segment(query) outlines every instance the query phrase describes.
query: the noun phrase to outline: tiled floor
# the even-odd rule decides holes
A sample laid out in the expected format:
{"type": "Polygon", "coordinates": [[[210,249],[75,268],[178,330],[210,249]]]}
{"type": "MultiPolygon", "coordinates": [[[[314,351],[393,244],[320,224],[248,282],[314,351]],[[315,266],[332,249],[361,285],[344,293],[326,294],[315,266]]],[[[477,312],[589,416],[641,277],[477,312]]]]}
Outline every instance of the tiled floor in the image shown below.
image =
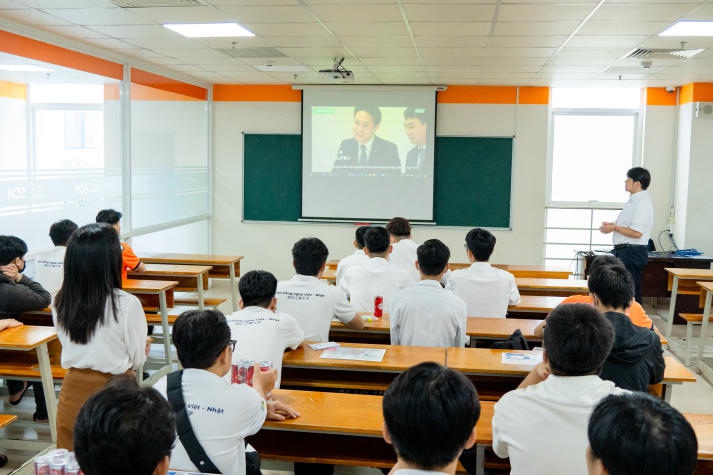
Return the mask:
{"type": "MultiPolygon", "coordinates": [[[[32,422],[32,414],[34,410],[34,401],[30,391],[19,406],[10,406],[7,402],[7,392],[3,385],[0,389],[0,413],[10,413],[17,414],[19,421],[12,424],[4,429],[0,429],[0,452],[8,455],[10,462],[6,467],[0,468],[0,475],[5,475],[12,472],[33,456],[35,452],[8,449],[4,440],[8,438],[14,439],[49,440],[49,427],[45,424],[36,424],[32,422]]],[[[687,383],[675,386],[672,393],[671,404],[682,412],[703,413],[713,414],[713,387],[697,375],[698,379],[696,383],[687,383]]],[[[271,461],[263,461],[263,475],[286,475],[293,474],[291,463],[271,461]]],[[[335,475],[381,475],[381,470],[359,467],[337,467],[335,475]]],[[[210,296],[227,296],[227,286],[220,282],[208,292],[210,296]]],[[[646,306],[650,315],[661,314],[665,315],[666,309],[646,306]]],[[[654,321],[657,327],[663,332],[665,328],[665,323],[661,318],[653,317],[654,321]]],[[[685,327],[681,325],[674,327],[674,336],[680,336],[685,334],[685,327]]],[[[231,313],[230,302],[221,305],[221,310],[227,313],[231,313]]]]}

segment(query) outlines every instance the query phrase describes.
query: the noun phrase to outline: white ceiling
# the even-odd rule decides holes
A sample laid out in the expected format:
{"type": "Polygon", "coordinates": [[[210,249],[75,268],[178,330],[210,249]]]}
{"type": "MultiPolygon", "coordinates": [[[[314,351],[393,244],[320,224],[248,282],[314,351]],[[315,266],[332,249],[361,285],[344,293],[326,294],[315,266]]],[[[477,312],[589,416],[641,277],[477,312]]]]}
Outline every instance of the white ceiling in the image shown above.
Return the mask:
{"type": "Polygon", "coordinates": [[[134,4],[160,3],[177,5],[164,7],[121,8],[106,0],[0,0],[0,19],[44,31],[184,74],[207,83],[321,83],[317,70],[332,67],[332,56],[344,56],[344,66],[353,72],[358,84],[579,85],[583,84],[669,86],[713,81],[713,37],[701,38],[658,37],[659,33],[680,19],[713,20],[713,0],[383,0],[122,0],[134,4]],[[250,38],[188,39],[160,26],[166,22],[221,22],[236,21],[257,35],[250,38]],[[624,59],[634,48],[679,48],[684,40],[686,48],[709,48],[692,59],[652,59],[651,68],[643,69],[640,59],[624,59]],[[284,57],[233,58],[217,50],[233,48],[275,47],[284,57]],[[306,66],[309,72],[262,72],[254,66],[306,66]]]}

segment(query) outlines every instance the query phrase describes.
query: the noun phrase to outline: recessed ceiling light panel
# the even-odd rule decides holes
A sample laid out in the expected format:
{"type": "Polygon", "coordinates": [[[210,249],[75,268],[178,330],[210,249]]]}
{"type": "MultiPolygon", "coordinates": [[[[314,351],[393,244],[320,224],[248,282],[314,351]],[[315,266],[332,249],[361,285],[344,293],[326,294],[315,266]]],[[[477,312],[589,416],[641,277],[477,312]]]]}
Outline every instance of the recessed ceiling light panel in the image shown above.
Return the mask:
{"type": "Polygon", "coordinates": [[[236,23],[207,23],[177,24],[165,23],[163,26],[187,37],[194,38],[223,37],[251,37],[256,35],[236,23]]]}
{"type": "Polygon", "coordinates": [[[713,36],[713,21],[679,21],[659,34],[659,36],[713,36]]]}

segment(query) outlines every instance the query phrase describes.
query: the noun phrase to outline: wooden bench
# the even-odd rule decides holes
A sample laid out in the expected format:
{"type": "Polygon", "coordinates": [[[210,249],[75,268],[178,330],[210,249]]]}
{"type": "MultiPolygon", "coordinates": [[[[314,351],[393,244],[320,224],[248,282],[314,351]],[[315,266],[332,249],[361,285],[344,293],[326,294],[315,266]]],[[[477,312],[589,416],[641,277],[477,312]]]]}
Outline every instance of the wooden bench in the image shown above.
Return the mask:
{"type": "Polygon", "coordinates": [[[17,419],[17,416],[15,415],[0,414],[0,428],[2,428],[8,425],[13,422],[17,419]]]}
{"type": "MultiPolygon", "coordinates": [[[[686,366],[690,366],[691,362],[690,359],[691,355],[691,351],[693,336],[693,327],[698,325],[702,325],[703,318],[703,314],[687,313],[680,313],[679,317],[686,321],[686,339],[685,352],[684,359],[686,366]]],[[[709,323],[712,321],[710,316],[709,318],[709,323]]]]}
{"type": "MultiPolygon", "coordinates": [[[[176,294],[174,297],[174,303],[177,304],[197,306],[199,305],[199,298],[190,295],[182,294],[176,294]]],[[[204,307],[209,308],[215,309],[228,300],[225,298],[214,298],[204,298],[203,301],[204,307]]]]}

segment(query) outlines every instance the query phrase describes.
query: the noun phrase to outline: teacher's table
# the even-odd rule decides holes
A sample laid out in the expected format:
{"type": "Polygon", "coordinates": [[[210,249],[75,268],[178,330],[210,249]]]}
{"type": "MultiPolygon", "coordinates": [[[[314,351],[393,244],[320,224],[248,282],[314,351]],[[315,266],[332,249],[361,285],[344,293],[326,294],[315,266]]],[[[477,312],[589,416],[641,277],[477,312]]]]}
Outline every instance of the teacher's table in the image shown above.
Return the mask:
{"type": "MultiPolygon", "coordinates": [[[[56,420],[57,402],[54,389],[54,385],[50,360],[47,343],[57,338],[55,327],[23,325],[18,327],[10,328],[0,332],[0,351],[12,350],[26,352],[35,350],[39,367],[40,379],[42,383],[46,402],[52,441],[56,443],[56,420]]],[[[25,369],[34,370],[36,367],[33,360],[28,360],[28,368],[14,368],[10,362],[4,361],[0,365],[0,375],[7,377],[18,377],[18,379],[27,379],[17,372],[18,369],[25,369]]]]}
{"type": "MultiPolygon", "coordinates": [[[[535,364],[507,364],[502,362],[502,353],[529,354],[533,353],[519,350],[512,350],[477,348],[461,348],[453,347],[447,349],[447,367],[460,371],[465,374],[474,382],[481,398],[496,400],[506,392],[516,388],[522,380],[533,368],[535,364]]],[[[659,384],[649,386],[650,390],[669,402],[671,397],[672,385],[696,381],[695,376],[673,356],[664,356],[666,365],[663,381],[659,384]]]]}
{"type": "Polygon", "coordinates": [[[706,281],[713,280],[713,270],[709,269],[691,268],[665,268],[668,278],[668,289],[670,292],[670,302],[665,335],[667,339],[671,338],[672,329],[676,314],[676,303],[678,295],[698,295],[700,292],[700,288],[695,281],[706,281]]]}
{"type": "Polygon", "coordinates": [[[212,268],[211,266],[183,265],[173,264],[146,264],[146,268],[144,272],[129,272],[127,276],[131,279],[150,280],[161,280],[176,281],[179,283],[174,287],[174,291],[180,291],[197,292],[198,298],[198,307],[202,310],[205,306],[204,301],[205,297],[204,293],[207,283],[209,272],[212,268]]]}
{"type": "Polygon", "coordinates": [[[123,290],[136,296],[140,299],[145,309],[157,303],[155,307],[161,315],[161,322],[164,339],[163,339],[166,364],[171,364],[171,343],[169,336],[168,308],[173,306],[173,289],[179,283],[175,281],[147,280],[129,279],[125,279],[122,283],[123,290]]]}
{"type": "Polygon", "coordinates": [[[565,296],[585,294],[588,292],[587,280],[575,279],[561,279],[539,278],[523,278],[515,277],[515,283],[521,295],[538,295],[565,296]]]}
{"type": "Polygon", "coordinates": [[[212,267],[208,274],[209,278],[229,279],[231,288],[231,300],[233,311],[238,311],[237,277],[240,276],[240,261],[244,256],[222,255],[190,254],[169,253],[142,253],[141,260],[146,263],[195,265],[212,267]]]}
{"type": "Polygon", "coordinates": [[[371,344],[344,343],[339,346],[350,348],[377,349],[386,349],[383,360],[378,362],[351,360],[342,360],[319,358],[324,350],[313,350],[306,346],[285,353],[283,359],[281,382],[282,388],[308,388],[365,390],[384,391],[397,375],[410,367],[422,362],[433,361],[445,366],[446,358],[446,348],[402,346],[371,344]]]}
{"type": "MultiPolygon", "coordinates": [[[[300,417],[283,421],[266,421],[258,433],[248,438],[249,443],[254,446],[264,459],[370,467],[389,468],[397,461],[392,447],[383,440],[382,431],[383,421],[381,396],[290,390],[280,389],[273,392],[275,399],[291,405],[300,413],[300,417]]],[[[476,428],[476,443],[479,448],[492,445],[492,431],[491,424],[494,403],[481,401],[481,413],[476,428]]],[[[477,459],[482,464],[483,456],[477,459]]]]}

